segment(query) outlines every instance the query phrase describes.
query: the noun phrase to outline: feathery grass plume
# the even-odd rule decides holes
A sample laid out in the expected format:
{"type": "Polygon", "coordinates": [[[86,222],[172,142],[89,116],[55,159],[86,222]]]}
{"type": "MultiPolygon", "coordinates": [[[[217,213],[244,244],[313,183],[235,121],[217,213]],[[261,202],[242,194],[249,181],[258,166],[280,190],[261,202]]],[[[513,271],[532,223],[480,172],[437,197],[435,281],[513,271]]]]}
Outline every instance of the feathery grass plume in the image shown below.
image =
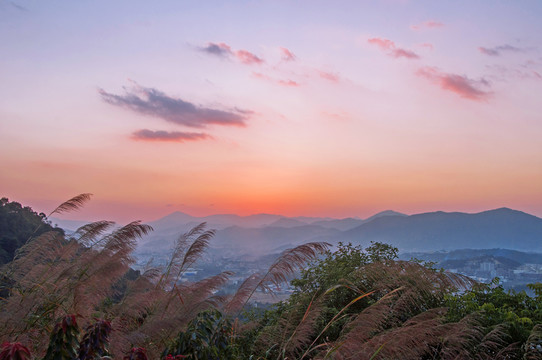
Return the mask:
{"type": "Polygon", "coordinates": [[[253,289],[257,287],[261,280],[263,275],[256,273],[247,277],[239,286],[236,292],[229,300],[224,307],[224,311],[228,314],[232,314],[241,310],[242,307],[245,303],[247,298],[253,293],[253,289]]]}
{"type": "Polygon", "coordinates": [[[322,254],[332,245],[324,242],[310,242],[284,251],[275,261],[270,267],[268,271],[263,277],[262,282],[269,281],[278,287],[283,283],[287,281],[287,278],[295,273],[295,271],[302,269],[303,267],[308,261],[316,259],[318,255],[322,254]]]}
{"type": "MultiPolygon", "coordinates": [[[[13,282],[12,295],[0,304],[0,321],[5,320],[0,328],[0,335],[7,334],[25,339],[38,351],[43,348],[45,335],[52,327],[56,318],[63,313],[77,313],[88,319],[102,301],[112,294],[112,287],[128,270],[133,260],[131,254],[135,246],[136,238],[148,233],[150,227],[133,222],[99,239],[100,246],[95,249],[85,247],[73,239],[68,241],[56,235],[46,234],[25,245],[20,257],[10,264],[13,282]]],[[[101,234],[108,223],[102,223],[86,228],[90,233],[101,234]]]]}
{"type": "Polygon", "coordinates": [[[57,234],[51,233],[46,233],[27,244],[21,256],[6,266],[10,277],[10,296],[0,301],[0,338],[15,338],[31,345],[34,353],[39,352],[46,343],[49,329],[51,330],[57,319],[64,312],[60,310],[60,302],[61,296],[58,290],[63,286],[63,282],[56,283],[52,280],[55,275],[64,268],[65,259],[70,259],[76,254],[77,246],[66,242],[57,234]]]}
{"type": "Polygon", "coordinates": [[[205,221],[180,236],[176,242],[169,261],[164,272],[157,285],[164,287],[169,287],[178,282],[186,270],[190,266],[201,257],[207,248],[210,240],[215,235],[215,230],[205,230],[206,225],[205,221]]]}
{"type": "MultiPolygon", "coordinates": [[[[493,355],[479,356],[480,358],[488,360],[502,360],[519,359],[520,349],[521,348],[520,343],[515,342],[517,343],[512,343],[507,346],[499,351],[497,354],[493,355]]],[[[540,358],[539,356],[538,359],[540,358]]]]}
{"type": "Polygon", "coordinates": [[[527,341],[523,344],[524,358],[526,360],[533,360],[542,358],[542,324],[538,324],[533,327],[527,341]]]}
{"type": "Polygon", "coordinates": [[[266,274],[260,277],[258,282],[249,285],[255,285],[249,290],[243,288],[236,300],[238,302],[242,301],[241,294],[246,294],[243,304],[240,308],[241,309],[246,305],[256,290],[259,288],[265,291],[271,290],[270,285],[271,284],[278,288],[282,283],[286,282],[288,277],[294,274],[297,270],[301,270],[306,263],[317,258],[319,255],[324,253],[332,244],[324,242],[310,242],[282,252],[269,268],[266,274]]]}
{"type": "Polygon", "coordinates": [[[92,198],[92,194],[88,193],[82,193],[66,201],[61,204],[50,213],[47,218],[54,214],[61,214],[67,212],[74,211],[79,209],[87,202],[92,198]]]}
{"type": "Polygon", "coordinates": [[[336,358],[342,359],[351,357],[357,350],[360,344],[365,342],[375,335],[386,329],[391,328],[396,322],[392,306],[393,296],[398,292],[392,294],[388,294],[363,310],[349,323],[345,326],[343,337],[339,339],[333,347],[333,352],[337,352],[336,358]]]}
{"type": "Polygon", "coordinates": [[[447,323],[441,326],[446,327],[446,333],[442,339],[442,344],[439,357],[443,359],[467,359],[473,357],[472,349],[474,349],[481,341],[484,335],[484,329],[479,322],[479,314],[474,313],[466,316],[457,322],[447,323]]]}
{"type": "Polygon", "coordinates": [[[441,326],[446,309],[440,308],[435,308],[424,312],[413,317],[400,326],[381,333],[360,344],[354,353],[347,356],[342,356],[341,359],[369,359],[378,351],[377,358],[388,359],[413,359],[432,358],[434,352],[438,347],[445,329],[441,326]]]}
{"type": "MultiPolygon", "coordinates": [[[[49,215],[45,216],[46,221],[51,215],[55,214],[59,214],[71,211],[77,210],[84,205],[87,201],[89,201],[92,195],[93,194],[86,193],[80,194],[63,203],[53,210],[49,215]]],[[[38,231],[43,225],[43,222],[39,224],[26,241],[25,244],[29,242],[38,231]]]]}
{"type": "Polygon", "coordinates": [[[161,270],[157,268],[151,269],[145,273],[143,277],[128,286],[125,296],[118,305],[113,307],[112,311],[116,315],[112,326],[118,326],[127,330],[122,333],[113,334],[112,344],[122,344],[122,346],[111,345],[114,349],[123,348],[125,352],[128,345],[132,344],[145,345],[150,354],[158,354],[161,346],[201,311],[220,304],[225,300],[212,294],[224,285],[232,273],[225,272],[194,283],[180,283],[183,273],[201,257],[208,246],[208,242],[214,234],[214,230],[205,230],[206,223],[202,223],[178,238],[166,267],[161,270]]]}
{"type": "MultiPolygon", "coordinates": [[[[307,349],[303,354],[301,358],[302,360],[311,352],[316,349],[315,345],[318,340],[335,321],[341,318],[343,313],[352,305],[364,298],[369,296],[375,292],[373,291],[366,293],[360,295],[351,301],[344,307],[330,320],[319,334],[313,341],[307,349]]],[[[336,288],[334,286],[333,290],[336,288]]]]}
{"type": "Polygon", "coordinates": [[[178,281],[184,272],[198,260],[203,254],[207,250],[209,243],[210,239],[215,235],[215,230],[204,230],[206,223],[203,223],[196,227],[189,233],[188,238],[189,239],[197,235],[197,237],[186,251],[177,274],[176,280],[178,281]]]}
{"type": "MultiPolygon", "coordinates": [[[[430,269],[418,264],[387,259],[383,262],[368,263],[358,268],[354,275],[345,286],[357,291],[369,291],[373,288],[369,301],[357,316],[352,316],[352,320],[343,327],[341,336],[327,347],[329,355],[336,359],[346,359],[369,358],[377,353],[377,358],[389,352],[385,335],[406,324],[411,319],[441,305],[445,294],[452,293],[458,284],[464,284],[465,279],[430,269]],[[361,344],[372,344],[372,346],[365,345],[363,354],[361,344]]],[[[433,329],[433,334],[446,334],[446,328],[433,329]]],[[[312,352],[326,346],[315,347],[316,341],[306,350],[312,352]]],[[[323,352],[316,356],[326,356],[323,352]]],[[[397,357],[402,359],[407,353],[397,357]]],[[[342,309],[335,317],[341,315],[342,309]]]]}
{"type": "Polygon", "coordinates": [[[174,335],[199,313],[205,310],[217,307],[217,302],[222,300],[219,298],[213,297],[213,293],[227,282],[232,273],[230,272],[223,272],[223,273],[207,278],[191,284],[178,286],[179,290],[182,294],[182,302],[173,291],[162,292],[160,296],[147,307],[145,312],[138,327],[126,335],[126,338],[130,340],[139,339],[138,344],[145,346],[150,354],[159,354],[163,348],[174,335]]]}
{"type": "Polygon", "coordinates": [[[479,357],[484,358],[496,358],[499,353],[510,345],[511,338],[509,334],[509,329],[510,325],[506,323],[501,323],[483,337],[479,344],[477,344],[475,351],[479,357]]]}
{"type": "Polygon", "coordinates": [[[94,247],[96,240],[97,242],[96,238],[106,233],[115,223],[111,221],[102,220],[84,225],[78,228],[71,237],[81,244],[87,247],[94,247]]]}
{"type": "Polygon", "coordinates": [[[289,338],[281,347],[281,351],[284,355],[288,354],[293,355],[300,351],[304,346],[308,345],[316,330],[315,327],[315,323],[320,315],[322,310],[322,299],[325,294],[318,296],[318,298],[316,293],[311,300],[303,315],[303,316],[289,338]]]}
{"type": "MultiPolygon", "coordinates": [[[[152,228],[147,225],[142,225],[137,221],[128,224],[110,234],[105,236],[101,241],[101,247],[98,251],[89,249],[81,253],[79,262],[72,269],[70,280],[71,300],[68,304],[71,306],[71,309],[80,313],[85,312],[85,308],[97,306],[101,300],[111,294],[111,287],[117,281],[128,271],[130,265],[134,260],[131,255],[136,245],[136,239],[148,233],[152,228]]],[[[61,275],[69,276],[70,272],[61,275]]]]}

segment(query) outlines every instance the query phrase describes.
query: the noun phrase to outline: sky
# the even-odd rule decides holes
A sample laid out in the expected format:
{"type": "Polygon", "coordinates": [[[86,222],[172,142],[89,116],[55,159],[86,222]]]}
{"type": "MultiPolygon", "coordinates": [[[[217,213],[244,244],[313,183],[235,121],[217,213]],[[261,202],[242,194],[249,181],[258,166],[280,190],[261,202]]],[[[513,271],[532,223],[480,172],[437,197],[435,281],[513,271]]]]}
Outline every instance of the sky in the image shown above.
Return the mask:
{"type": "Polygon", "coordinates": [[[66,217],[85,220],[150,221],[177,210],[194,215],[275,213],[290,216],[366,217],[388,208],[409,214],[441,210],[471,212],[507,207],[542,216],[542,2],[537,0],[513,1],[344,1],[294,0],[200,1],[76,1],[0,0],[0,195],[47,213],[60,203],[80,193],[93,193],[93,200],[81,211],[66,217]]]}

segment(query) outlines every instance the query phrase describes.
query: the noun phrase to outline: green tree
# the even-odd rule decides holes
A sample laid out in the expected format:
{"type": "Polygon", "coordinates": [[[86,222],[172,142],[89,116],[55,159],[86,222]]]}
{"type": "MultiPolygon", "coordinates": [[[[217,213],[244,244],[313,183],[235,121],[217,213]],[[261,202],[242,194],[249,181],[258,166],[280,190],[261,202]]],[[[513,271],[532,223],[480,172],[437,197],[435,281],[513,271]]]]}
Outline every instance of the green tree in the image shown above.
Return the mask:
{"type": "Polygon", "coordinates": [[[0,265],[7,263],[13,259],[16,251],[32,237],[37,237],[46,232],[53,231],[63,235],[64,231],[58,227],[54,227],[48,222],[45,214],[35,212],[29,207],[23,207],[19,202],[11,202],[5,197],[0,200],[0,265]]]}

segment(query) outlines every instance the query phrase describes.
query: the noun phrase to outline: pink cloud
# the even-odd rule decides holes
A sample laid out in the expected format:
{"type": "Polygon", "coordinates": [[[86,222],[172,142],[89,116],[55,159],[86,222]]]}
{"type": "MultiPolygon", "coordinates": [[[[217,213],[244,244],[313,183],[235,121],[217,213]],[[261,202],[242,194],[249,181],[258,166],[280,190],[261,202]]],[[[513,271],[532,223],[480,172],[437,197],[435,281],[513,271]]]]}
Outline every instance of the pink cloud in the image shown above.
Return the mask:
{"type": "Polygon", "coordinates": [[[269,78],[268,76],[261,73],[256,72],[252,72],[252,76],[256,78],[267,80],[270,80],[270,76],[269,78]]]}
{"type": "Polygon", "coordinates": [[[329,81],[336,82],[336,83],[339,82],[340,79],[338,75],[336,74],[324,71],[318,71],[318,73],[320,77],[329,81]]]}
{"type": "Polygon", "coordinates": [[[395,43],[389,39],[381,38],[372,38],[368,39],[368,43],[378,46],[381,50],[385,51],[387,55],[396,58],[404,57],[410,59],[417,59],[420,57],[416,53],[410,50],[405,49],[396,47],[395,43]]]}
{"type": "Polygon", "coordinates": [[[480,89],[480,85],[488,85],[487,80],[472,80],[465,76],[454,74],[444,73],[433,67],[425,67],[419,69],[416,74],[419,76],[426,78],[430,80],[439,86],[444,90],[451,91],[464,98],[477,101],[482,101],[487,100],[491,93],[480,89]]]}
{"type": "Polygon", "coordinates": [[[350,114],[347,112],[342,111],[338,113],[336,112],[331,112],[323,111],[322,114],[323,115],[327,117],[331,118],[335,120],[344,121],[349,119],[350,118],[350,114]]]}
{"type": "Polygon", "coordinates": [[[259,79],[268,81],[282,86],[291,87],[297,87],[301,85],[297,82],[290,79],[284,80],[278,80],[261,73],[256,72],[252,72],[252,76],[259,79]]]}
{"type": "Polygon", "coordinates": [[[280,47],[280,50],[282,54],[282,60],[287,61],[293,61],[297,58],[296,57],[289,49],[282,47],[280,47]]]}
{"type": "MultiPolygon", "coordinates": [[[[238,59],[241,63],[249,65],[256,64],[261,64],[265,61],[263,59],[250,52],[246,50],[238,50],[234,51],[231,46],[227,44],[222,42],[218,43],[209,42],[206,46],[197,48],[203,52],[215,56],[223,58],[228,58],[232,56],[238,59]]],[[[291,56],[295,56],[286,49],[291,56]]]]}
{"type": "Polygon", "coordinates": [[[292,80],[288,79],[289,80],[280,80],[279,79],[278,84],[289,87],[296,87],[300,86],[300,84],[292,80]]]}
{"type": "Polygon", "coordinates": [[[235,55],[239,61],[240,61],[244,64],[250,65],[255,64],[261,64],[265,61],[254,54],[248,51],[244,50],[239,50],[235,52],[235,55]]]}
{"type": "Polygon", "coordinates": [[[181,142],[202,140],[207,139],[212,137],[208,134],[202,133],[191,133],[174,131],[170,132],[166,131],[156,131],[145,129],[135,131],[132,135],[132,139],[136,140],[151,141],[181,142]]]}
{"type": "Polygon", "coordinates": [[[413,25],[410,28],[413,30],[420,30],[426,28],[439,28],[444,26],[444,24],[438,21],[433,20],[429,20],[419,24],[413,25]]]}
{"type": "Polygon", "coordinates": [[[409,50],[402,49],[398,48],[400,49],[394,49],[389,55],[396,58],[403,57],[411,59],[418,59],[419,57],[417,54],[409,50]]]}
{"type": "Polygon", "coordinates": [[[380,38],[372,38],[367,40],[371,44],[379,46],[382,50],[387,50],[394,49],[395,47],[395,43],[392,41],[388,39],[380,38]]]}
{"type": "Polygon", "coordinates": [[[419,45],[422,47],[427,48],[431,50],[435,49],[434,48],[433,44],[429,43],[423,43],[419,45]]]}

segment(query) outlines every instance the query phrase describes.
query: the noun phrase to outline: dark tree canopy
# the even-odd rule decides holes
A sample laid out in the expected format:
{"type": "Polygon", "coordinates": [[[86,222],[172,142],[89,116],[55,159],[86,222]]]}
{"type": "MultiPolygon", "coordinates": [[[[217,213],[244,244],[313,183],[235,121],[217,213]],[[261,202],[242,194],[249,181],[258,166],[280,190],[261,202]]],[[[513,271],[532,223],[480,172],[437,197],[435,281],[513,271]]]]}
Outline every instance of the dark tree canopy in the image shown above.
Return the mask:
{"type": "Polygon", "coordinates": [[[57,227],[53,227],[47,220],[45,214],[35,212],[29,207],[23,207],[19,202],[10,202],[8,198],[2,198],[0,201],[0,264],[4,264],[12,260],[17,249],[23,245],[29,238],[38,236],[49,231],[55,231],[63,234],[63,230],[57,227]]]}

